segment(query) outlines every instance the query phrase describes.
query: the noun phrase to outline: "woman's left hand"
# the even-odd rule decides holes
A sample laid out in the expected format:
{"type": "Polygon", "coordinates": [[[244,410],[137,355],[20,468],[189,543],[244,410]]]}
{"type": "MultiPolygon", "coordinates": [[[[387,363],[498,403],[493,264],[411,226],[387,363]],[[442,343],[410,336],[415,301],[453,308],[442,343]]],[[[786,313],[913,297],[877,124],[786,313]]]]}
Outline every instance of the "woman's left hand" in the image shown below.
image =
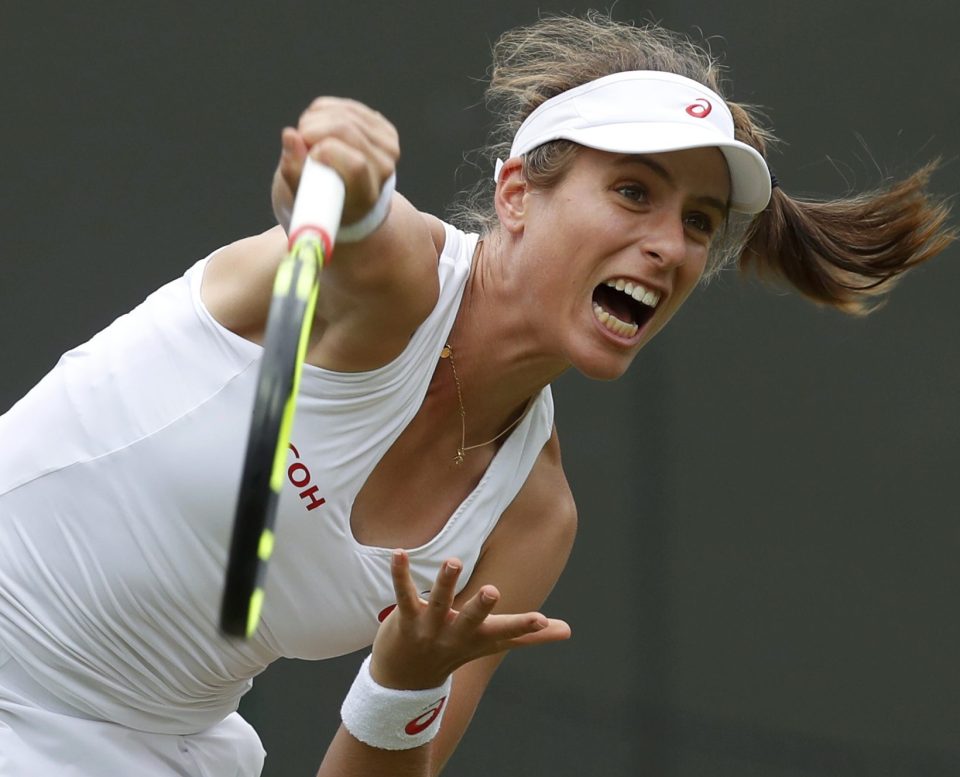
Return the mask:
{"type": "Polygon", "coordinates": [[[485,585],[458,610],[454,609],[455,586],[463,565],[458,559],[448,559],[441,567],[427,601],[421,599],[410,575],[408,555],[399,549],[393,555],[391,569],[398,604],[381,625],[374,642],[370,671],[374,681],[385,687],[399,689],[420,689],[440,686],[451,673],[464,664],[475,659],[519,647],[543,644],[570,638],[570,628],[565,621],[549,618],[537,612],[518,614],[491,614],[501,595],[493,585],[485,585]]]}

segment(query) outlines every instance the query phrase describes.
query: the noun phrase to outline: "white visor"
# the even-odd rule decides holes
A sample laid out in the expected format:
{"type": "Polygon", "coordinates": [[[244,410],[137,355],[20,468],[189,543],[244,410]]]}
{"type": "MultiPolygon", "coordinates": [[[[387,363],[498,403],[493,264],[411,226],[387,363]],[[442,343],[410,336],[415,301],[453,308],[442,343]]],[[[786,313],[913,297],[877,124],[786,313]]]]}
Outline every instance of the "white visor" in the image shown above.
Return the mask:
{"type": "MultiPolygon", "coordinates": [[[[696,81],[674,74],[656,71],[626,71],[603,77],[574,88],[547,100],[531,113],[518,130],[511,148],[511,157],[520,156],[547,142],[562,139],[602,151],[630,154],[658,153],[705,147],[717,147],[725,156],[731,179],[731,210],[753,214],[762,211],[769,202],[771,191],[770,172],[763,157],[753,148],[734,139],[734,122],[728,107],[719,95],[696,81]]],[[[498,162],[496,174],[498,178],[501,166],[498,162]]]]}

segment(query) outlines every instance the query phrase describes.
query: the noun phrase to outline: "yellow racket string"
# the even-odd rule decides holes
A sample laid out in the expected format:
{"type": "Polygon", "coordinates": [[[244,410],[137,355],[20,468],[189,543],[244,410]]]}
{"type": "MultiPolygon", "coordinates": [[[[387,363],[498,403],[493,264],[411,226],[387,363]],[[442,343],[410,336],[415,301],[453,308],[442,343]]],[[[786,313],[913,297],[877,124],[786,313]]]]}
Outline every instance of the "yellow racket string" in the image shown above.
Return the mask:
{"type": "MultiPolygon", "coordinates": [[[[264,597],[264,589],[258,586],[252,591],[248,612],[248,617],[246,627],[246,635],[249,639],[254,633],[259,623],[264,597]]],[[[273,552],[274,540],[274,532],[267,527],[261,535],[258,547],[258,558],[264,562],[268,561],[273,552]]]]}
{"type": "Polygon", "coordinates": [[[259,623],[264,597],[264,590],[260,587],[256,587],[252,593],[248,610],[248,618],[246,626],[246,639],[252,637],[256,630],[259,623]]]}

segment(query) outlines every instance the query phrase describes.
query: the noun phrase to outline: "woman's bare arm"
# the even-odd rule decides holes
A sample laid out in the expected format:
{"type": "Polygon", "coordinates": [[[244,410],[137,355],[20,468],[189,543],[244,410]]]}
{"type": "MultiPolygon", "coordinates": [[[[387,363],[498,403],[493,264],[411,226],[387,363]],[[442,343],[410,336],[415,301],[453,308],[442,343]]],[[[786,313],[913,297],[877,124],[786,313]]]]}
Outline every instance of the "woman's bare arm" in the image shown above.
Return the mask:
{"type": "MultiPolygon", "coordinates": [[[[395,357],[435,304],[438,295],[437,260],[443,241],[443,227],[437,219],[417,211],[404,197],[394,194],[386,221],[368,237],[356,243],[338,243],[322,275],[313,334],[307,361],[338,371],[357,371],[375,368],[395,357]]],[[[297,128],[286,128],[282,134],[283,149],[271,189],[276,213],[289,212],[307,154],[335,168],[347,185],[342,223],[349,224],[372,208],[386,179],[393,173],[399,153],[395,129],[378,113],[349,99],[319,98],[303,113],[297,128]]],[[[201,297],[213,316],[225,327],[257,343],[262,340],[276,268],[288,248],[284,225],[225,247],[212,258],[204,276],[201,297]]]]}

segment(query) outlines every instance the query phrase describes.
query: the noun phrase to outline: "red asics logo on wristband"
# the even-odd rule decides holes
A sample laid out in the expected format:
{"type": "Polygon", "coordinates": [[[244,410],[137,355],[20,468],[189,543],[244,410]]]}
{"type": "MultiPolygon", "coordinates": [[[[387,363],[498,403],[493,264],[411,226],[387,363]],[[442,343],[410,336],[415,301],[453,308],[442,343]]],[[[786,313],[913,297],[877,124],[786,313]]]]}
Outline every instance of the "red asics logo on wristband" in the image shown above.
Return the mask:
{"type": "Polygon", "coordinates": [[[404,730],[407,735],[413,736],[422,732],[432,724],[440,714],[447,698],[447,696],[442,697],[423,713],[406,724],[404,730]]]}
{"type": "Polygon", "coordinates": [[[704,98],[700,98],[693,103],[687,106],[685,110],[689,115],[695,118],[704,118],[709,115],[712,110],[712,106],[710,102],[704,98]]]}

